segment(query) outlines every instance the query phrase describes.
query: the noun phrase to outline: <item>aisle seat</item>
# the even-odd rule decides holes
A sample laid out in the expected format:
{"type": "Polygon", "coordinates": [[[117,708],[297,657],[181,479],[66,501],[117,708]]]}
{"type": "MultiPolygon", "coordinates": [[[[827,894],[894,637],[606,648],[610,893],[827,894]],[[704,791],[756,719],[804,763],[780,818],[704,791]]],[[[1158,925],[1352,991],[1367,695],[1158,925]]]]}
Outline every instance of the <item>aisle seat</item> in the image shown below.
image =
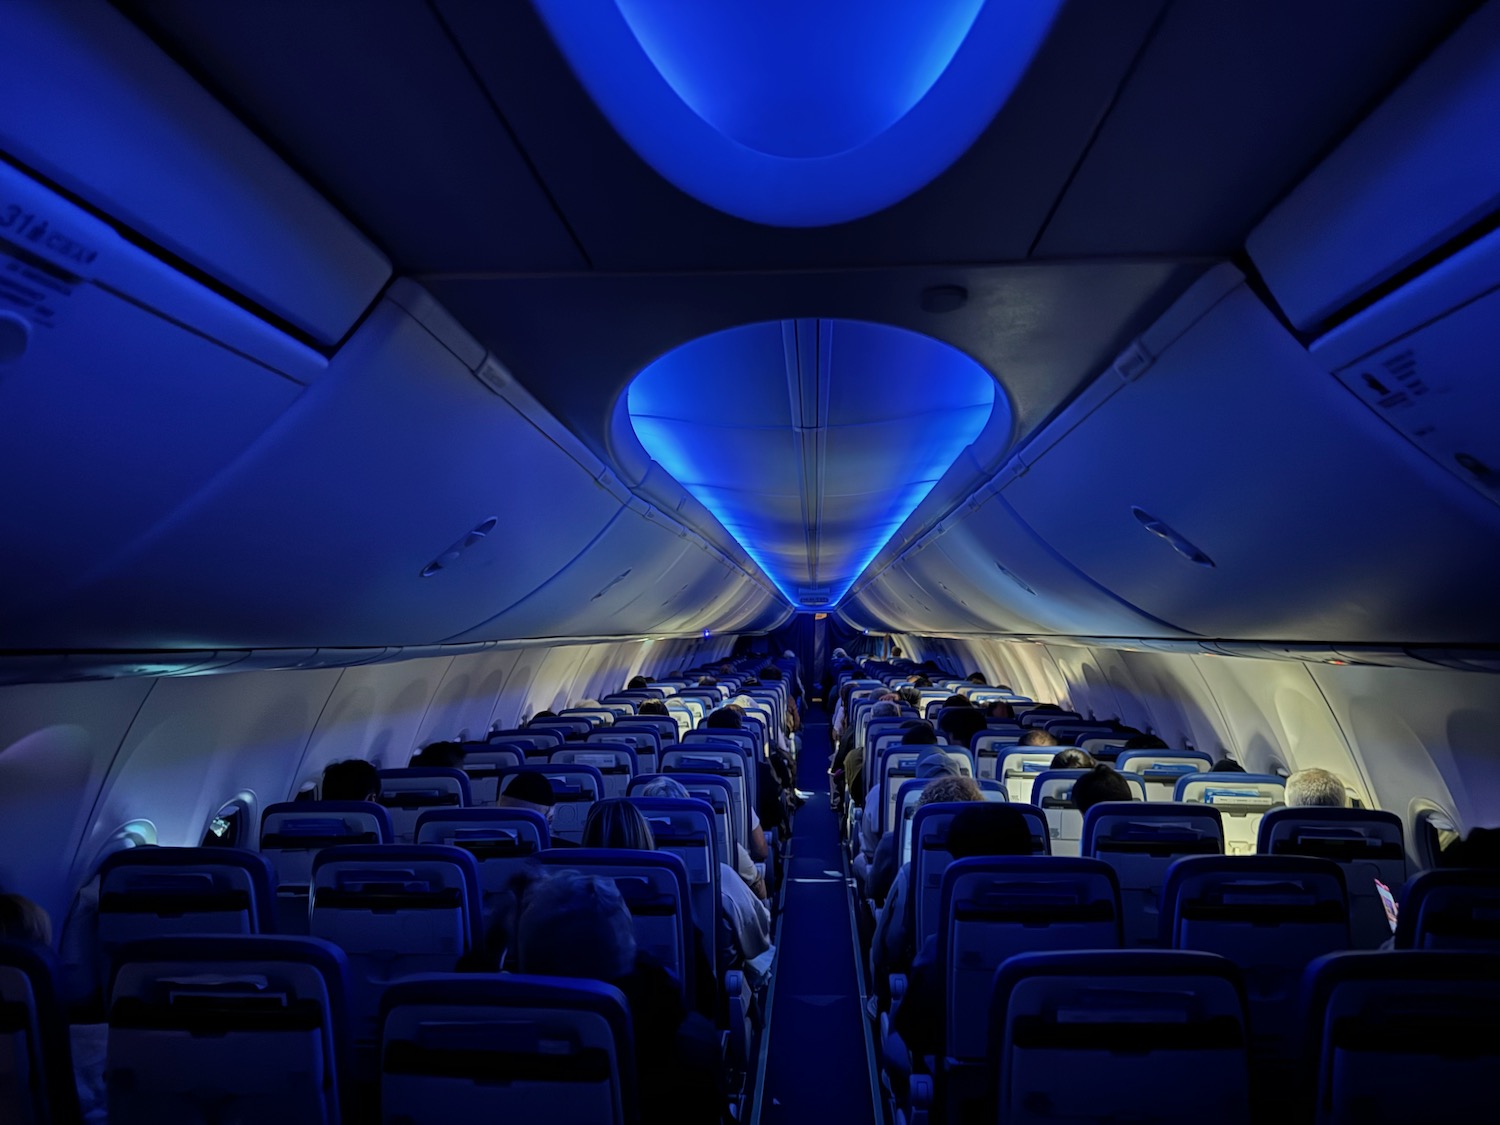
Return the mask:
{"type": "Polygon", "coordinates": [[[1211,806],[1132,801],[1100,803],[1086,810],[1080,849],[1084,855],[1107,862],[1118,874],[1123,912],[1125,944],[1129,947],[1150,947],[1161,943],[1160,894],[1167,870],[1176,858],[1191,855],[1223,855],[1223,836],[1220,812],[1211,806]]]}

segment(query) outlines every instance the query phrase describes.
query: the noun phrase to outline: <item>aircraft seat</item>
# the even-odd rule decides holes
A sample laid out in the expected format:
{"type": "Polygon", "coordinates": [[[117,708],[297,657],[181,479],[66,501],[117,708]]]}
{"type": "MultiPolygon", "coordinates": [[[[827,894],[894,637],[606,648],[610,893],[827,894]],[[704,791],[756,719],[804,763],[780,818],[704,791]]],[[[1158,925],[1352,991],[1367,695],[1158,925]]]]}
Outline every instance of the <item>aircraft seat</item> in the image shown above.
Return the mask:
{"type": "Polygon", "coordinates": [[[599,771],[604,785],[604,798],[624,797],[630,778],[639,772],[638,760],[634,746],[626,742],[602,741],[582,745],[574,744],[556,749],[550,755],[548,761],[550,765],[565,765],[574,764],[591,766],[599,771]]]}
{"type": "Polygon", "coordinates": [[[737,860],[733,796],[728,780],[720,776],[680,773],[643,775],[631,780],[628,796],[635,797],[643,787],[659,777],[669,776],[686,789],[691,797],[701,801],[709,807],[714,817],[714,855],[717,862],[737,869],[737,860]]]}
{"type": "Polygon", "coordinates": [[[390,980],[412,973],[453,971],[462,957],[483,943],[479,872],[475,856],[462,848],[431,844],[341,845],[323,850],[314,860],[310,918],[311,933],[340,947],[350,963],[351,1026],[357,1042],[371,1042],[376,1036],[380,993],[390,980]]]}
{"type": "Polygon", "coordinates": [[[1376,949],[1391,937],[1392,932],[1376,881],[1384,883],[1393,895],[1398,894],[1408,877],[1402,820],[1395,814],[1379,810],[1317,807],[1291,807],[1269,810],[1260,821],[1257,852],[1270,855],[1299,855],[1329,859],[1343,866],[1351,911],[1351,939],[1356,949],[1376,949]]]}
{"type": "Polygon", "coordinates": [[[444,1125],[456,1121],[552,1121],[626,1125],[637,1120],[634,1057],[630,1017],[625,999],[615,988],[595,981],[511,974],[490,976],[438,974],[413,976],[390,986],[382,1000],[380,1097],[384,1121],[416,1125],[444,1125]]]}
{"type": "Polygon", "coordinates": [[[1409,881],[1402,893],[1395,943],[1397,949],[1500,951],[1500,871],[1456,868],[1422,872],[1409,881]]]}
{"type": "Polygon", "coordinates": [[[1005,782],[1010,801],[1021,803],[1030,803],[1033,784],[1037,775],[1050,770],[1052,760],[1062,747],[1025,748],[1003,742],[993,744],[997,755],[994,777],[1005,782]]]}
{"type": "Polygon", "coordinates": [[[1349,949],[1349,908],[1342,870],[1331,861],[1293,856],[1191,856],[1175,861],[1168,869],[1161,898],[1164,947],[1218,953],[1237,964],[1244,976],[1253,1059],[1283,1066],[1296,1058],[1300,1045],[1300,985],[1305,967],[1319,956],[1349,949]]]}
{"type": "Polygon", "coordinates": [[[705,952],[714,962],[716,980],[721,975],[717,940],[720,910],[720,883],[721,869],[714,850],[715,823],[713,809],[699,798],[669,798],[636,796],[628,798],[647,818],[658,850],[679,856],[687,872],[691,894],[692,917],[701,937],[705,952]]]}
{"type": "Polygon", "coordinates": [[[259,850],[272,866],[276,888],[276,933],[308,934],[309,891],[313,861],[320,850],[333,845],[393,843],[394,837],[388,812],[376,802],[308,801],[271,804],[262,813],[259,850]]]}
{"type": "Polygon", "coordinates": [[[1194,774],[1211,772],[1213,758],[1204,752],[1181,749],[1161,750],[1124,750],[1115,758],[1115,768],[1121,772],[1141,774],[1147,785],[1148,800],[1167,802],[1175,799],[1176,786],[1180,778],[1194,774]]]}
{"type": "Polygon", "coordinates": [[[719,777],[731,787],[734,837],[737,842],[748,846],[750,827],[749,810],[754,807],[754,792],[750,780],[756,771],[739,745],[694,743],[675,750],[664,751],[661,757],[661,773],[670,776],[681,774],[719,777]]]}
{"type": "Polygon", "coordinates": [[[515,808],[464,808],[460,809],[429,809],[418,817],[414,841],[419,845],[436,844],[461,848],[473,855],[478,866],[482,907],[486,912],[506,889],[513,876],[522,870],[536,853],[548,847],[550,840],[546,818],[534,810],[515,808]]]}
{"type": "Polygon", "coordinates": [[[196,935],[138,941],[121,948],[109,990],[107,1064],[110,1125],[152,1125],[157,1122],[262,1121],[302,1125],[338,1125],[349,1090],[350,1057],[347,1033],[347,965],[342,952],[330,943],[309,937],[196,935]]]}
{"type": "Polygon", "coordinates": [[[1315,1121],[1320,1125],[1410,1125],[1415,1122],[1466,1122],[1492,1119],[1495,1111],[1495,1074],[1500,1071],[1500,1039],[1494,1015],[1500,1008],[1500,959],[1489,953],[1441,951],[1363,951],[1326,955],[1309,965],[1305,979],[1308,1055],[1315,1060],[1315,1121]]]}
{"type": "Polygon", "coordinates": [[[79,1110],[72,1063],[67,1016],[60,995],[61,967],[50,949],[12,941],[0,941],[0,1108],[0,1118],[21,1124],[77,1121],[79,1110]]]}
{"type": "Polygon", "coordinates": [[[469,778],[472,805],[478,807],[494,806],[498,795],[499,771],[525,764],[527,757],[526,748],[516,745],[474,743],[461,768],[469,778]]]}
{"type": "Polygon", "coordinates": [[[413,843],[416,822],[421,812],[430,808],[466,807],[474,804],[468,776],[462,769],[437,767],[407,767],[407,768],[379,770],[380,790],[377,800],[389,813],[396,843],[413,843]]]}
{"type": "Polygon", "coordinates": [[[1238,970],[1228,960],[1208,953],[1173,951],[1024,952],[1005,961],[994,976],[989,1015],[997,1091],[996,1120],[1028,1125],[1060,1121],[1152,1121],[1153,1125],[1248,1124],[1250,1120],[1243,1003],[1238,970]]]}
{"type": "Polygon", "coordinates": [[[1223,855],[1223,833],[1220,812],[1212,806],[1130,801],[1100,803],[1087,810],[1084,818],[1080,850],[1083,855],[1102,860],[1114,868],[1119,878],[1123,908],[1125,944],[1130,947],[1150,947],[1161,941],[1160,894],[1166,873],[1172,862],[1183,855],[1223,855]]]}
{"type": "Polygon", "coordinates": [[[1238,773],[1210,773],[1186,774],[1177,780],[1173,795],[1174,801],[1214,805],[1222,814],[1227,855],[1254,855],[1257,848],[1259,825],[1266,812],[1285,804],[1285,779],[1277,775],[1238,773]]]}
{"type": "Polygon", "coordinates": [[[603,777],[594,766],[579,764],[559,765],[545,764],[530,764],[499,771],[498,794],[503,794],[512,777],[523,772],[539,773],[546,777],[553,791],[554,803],[549,826],[550,834],[576,843],[581,839],[583,828],[591,805],[602,798],[604,791],[603,777]]]}
{"type": "Polygon", "coordinates": [[[619,720],[609,730],[592,732],[585,740],[586,744],[601,742],[617,745],[631,745],[636,751],[637,773],[654,773],[657,769],[657,761],[662,741],[656,729],[629,726],[624,720],[619,720]]]}

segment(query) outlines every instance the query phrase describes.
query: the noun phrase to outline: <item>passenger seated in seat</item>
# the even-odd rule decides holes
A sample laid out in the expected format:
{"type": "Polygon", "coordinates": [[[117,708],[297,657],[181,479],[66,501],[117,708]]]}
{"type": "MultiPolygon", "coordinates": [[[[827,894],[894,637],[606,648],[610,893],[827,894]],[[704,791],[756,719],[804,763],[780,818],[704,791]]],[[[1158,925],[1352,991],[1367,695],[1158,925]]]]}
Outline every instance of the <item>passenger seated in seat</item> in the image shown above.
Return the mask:
{"type": "Polygon", "coordinates": [[[641,675],[636,675],[629,680],[625,690],[632,691],[645,689],[649,687],[650,681],[645,677],[641,675]]]}
{"type": "Polygon", "coordinates": [[[637,715],[654,715],[664,717],[670,717],[670,713],[667,708],[665,702],[653,699],[642,702],[637,709],[637,715]]]}
{"type": "Polygon", "coordinates": [[[1477,827],[1472,829],[1466,837],[1451,844],[1439,853],[1437,865],[1442,868],[1470,868],[1491,869],[1500,868],[1500,828],[1477,827]]]}
{"type": "MultiPolygon", "coordinates": [[[[550,828],[555,810],[555,794],[546,775],[533,772],[523,772],[514,776],[496,801],[496,807],[522,809],[539,813],[546,819],[550,828]]],[[[572,841],[551,836],[549,847],[571,847],[576,846],[572,841]]]]}
{"type": "Polygon", "coordinates": [[[1040,729],[1032,729],[1024,733],[1018,741],[1018,747],[1037,747],[1046,748],[1060,745],[1059,739],[1047,731],[1040,729]]]}
{"type": "MultiPolygon", "coordinates": [[[[901,702],[915,709],[921,706],[921,695],[919,685],[909,684],[898,689],[897,693],[901,702]]],[[[929,682],[920,686],[930,686],[929,682]]],[[[917,677],[922,680],[926,677],[917,677]]]]}
{"type": "Polygon", "coordinates": [[[1167,744],[1160,738],[1151,734],[1137,734],[1128,739],[1122,747],[1122,751],[1137,750],[1159,750],[1168,749],[1167,744]]]}
{"type": "MultiPolygon", "coordinates": [[[[872,788],[864,807],[860,825],[860,839],[861,851],[854,864],[856,872],[864,882],[867,896],[878,903],[883,901],[896,872],[894,848],[896,833],[889,830],[882,835],[879,830],[880,810],[886,799],[882,784],[872,788]],[[882,845],[886,846],[881,880],[874,877],[877,858],[880,854],[882,845]]],[[[958,776],[961,772],[957,763],[940,749],[934,748],[916,761],[915,778],[929,780],[945,776],[958,776]]]]}
{"type": "Polygon", "coordinates": [[[977,686],[986,686],[986,678],[984,674],[976,671],[969,674],[966,681],[977,686]]]}
{"type": "Polygon", "coordinates": [[[1246,773],[1245,768],[1232,758],[1225,757],[1216,761],[1211,767],[1210,772],[1246,773]]]}
{"type": "MultiPolygon", "coordinates": [[[[757,805],[749,810],[750,836],[747,849],[753,862],[763,862],[769,857],[769,849],[763,830],[760,809],[766,808],[773,812],[773,829],[785,823],[786,814],[788,783],[783,781],[782,772],[776,768],[777,752],[772,749],[770,763],[757,762],[757,805]]],[[[706,721],[707,729],[743,730],[743,712],[732,704],[710,713],[706,721]]]]}
{"type": "MultiPolygon", "coordinates": [[[[913,961],[905,997],[894,1017],[895,1029],[915,1057],[934,1055],[940,1050],[945,1014],[945,981],[938,977],[936,961],[936,938],[935,934],[928,938],[922,951],[913,961]]],[[[1031,855],[1031,831],[1021,813],[1000,803],[983,802],[954,816],[948,832],[948,848],[954,860],[980,856],[1031,855]]]]}
{"type": "Polygon", "coordinates": [[[1080,748],[1071,747],[1063,750],[1054,755],[1049,768],[1054,770],[1069,769],[1092,769],[1098,764],[1092,756],[1080,748]]]}
{"type": "Polygon", "coordinates": [[[638,950],[629,909],[612,880],[565,871],[535,884],[524,900],[518,925],[515,968],[524,973],[598,980],[613,985],[625,995],[631,1014],[641,1120],[686,1125],[718,1125],[726,1089],[716,1031],[704,1017],[686,1011],[671,972],[638,950]]]}
{"type": "Polygon", "coordinates": [[[940,729],[952,745],[964,747],[969,746],[974,736],[987,729],[987,722],[977,709],[970,706],[963,709],[948,712],[940,721],[940,729]]]}
{"type": "Polygon", "coordinates": [[[1285,788],[1285,802],[1288,807],[1329,807],[1342,808],[1348,806],[1348,797],[1343,781],[1330,771],[1317,768],[1310,768],[1294,772],[1287,778],[1285,788]]]}
{"type": "Polygon", "coordinates": [[[320,799],[330,801],[375,801],[379,791],[379,777],[377,768],[370,762],[360,759],[350,759],[331,764],[325,768],[320,787],[320,799]]]}
{"type": "Polygon", "coordinates": [[[955,707],[973,707],[972,701],[967,696],[960,694],[954,694],[945,699],[941,705],[942,708],[955,707]]]}
{"type": "Polygon", "coordinates": [[[1014,719],[1014,711],[1010,703],[1003,700],[994,700],[983,708],[983,713],[987,721],[1010,721],[1014,719]]]}
{"type": "Polygon", "coordinates": [[[415,767],[461,768],[466,758],[466,751],[459,743],[452,741],[439,741],[429,744],[412,757],[409,764],[415,767]]]}
{"type": "MultiPolygon", "coordinates": [[[[915,903],[910,891],[911,870],[908,863],[901,866],[894,879],[889,893],[879,914],[871,950],[872,966],[877,987],[884,990],[889,974],[906,971],[915,953],[914,914],[915,903]]],[[[975,779],[959,776],[938,777],[925,787],[919,800],[919,805],[950,802],[985,802],[983,793],[975,779]]],[[[1027,852],[1031,848],[1028,829],[1027,852]]]]}
{"type": "MultiPolygon", "coordinates": [[[[716,937],[727,966],[737,968],[770,949],[770,915],[765,905],[751,893],[736,873],[727,879],[721,865],[720,893],[722,926],[716,937]]],[[[591,809],[582,834],[583,847],[654,851],[656,844],[648,821],[640,809],[626,799],[614,798],[596,802],[591,809]]],[[[703,1010],[710,1012],[719,987],[701,950],[698,956],[697,990],[701,1000],[706,994],[709,999],[703,1010]]]]}
{"type": "Polygon", "coordinates": [[[1085,813],[1093,805],[1105,802],[1134,800],[1134,795],[1131,786],[1125,777],[1108,764],[1098,764],[1087,774],[1077,779],[1072,790],[1072,802],[1079,811],[1085,813]]]}

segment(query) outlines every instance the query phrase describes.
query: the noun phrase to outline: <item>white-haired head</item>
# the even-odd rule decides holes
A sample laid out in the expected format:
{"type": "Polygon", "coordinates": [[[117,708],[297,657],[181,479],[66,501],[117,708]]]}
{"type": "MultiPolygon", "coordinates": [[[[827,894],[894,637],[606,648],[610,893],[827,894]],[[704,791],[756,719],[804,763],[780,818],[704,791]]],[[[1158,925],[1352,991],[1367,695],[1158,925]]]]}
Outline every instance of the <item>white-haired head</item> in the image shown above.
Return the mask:
{"type": "Polygon", "coordinates": [[[1290,807],[1348,807],[1348,797],[1344,784],[1336,775],[1326,769],[1310,768],[1294,772],[1287,779],[1285,789],[1286,804],[1290,807]]]}

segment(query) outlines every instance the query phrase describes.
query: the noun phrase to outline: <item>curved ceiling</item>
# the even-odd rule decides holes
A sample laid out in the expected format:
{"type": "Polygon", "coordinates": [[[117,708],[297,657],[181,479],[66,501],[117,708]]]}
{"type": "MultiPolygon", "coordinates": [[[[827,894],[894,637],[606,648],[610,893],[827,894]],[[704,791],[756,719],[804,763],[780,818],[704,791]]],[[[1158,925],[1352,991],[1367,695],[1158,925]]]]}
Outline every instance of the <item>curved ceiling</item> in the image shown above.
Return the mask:
{"type": "Polygon", "coordinates": [[[536,5],[578,77],[622,137],[664,177],[708,205],[750,221],[783,226],[817,226],[847,221],[889,207],[932,180],[969,148],[1009,97],[1043,41],[1062,1],[907,0],[768,0],[666,5],[647,0],[536,0],[536,5]]]}
{"type": "Polygon", "coordinates": [[[627,409],[643,449],[720,520],[793,604],[805,607],[837,604],[863,570],[966,448],[988,428],[1010,431],[1010,410],[993,377],[973,359],[947,344],[908,330],[852,320],[811,319],[765,322],[718,332],[673,349],[641,372],[627,390],[627,409]]]}

